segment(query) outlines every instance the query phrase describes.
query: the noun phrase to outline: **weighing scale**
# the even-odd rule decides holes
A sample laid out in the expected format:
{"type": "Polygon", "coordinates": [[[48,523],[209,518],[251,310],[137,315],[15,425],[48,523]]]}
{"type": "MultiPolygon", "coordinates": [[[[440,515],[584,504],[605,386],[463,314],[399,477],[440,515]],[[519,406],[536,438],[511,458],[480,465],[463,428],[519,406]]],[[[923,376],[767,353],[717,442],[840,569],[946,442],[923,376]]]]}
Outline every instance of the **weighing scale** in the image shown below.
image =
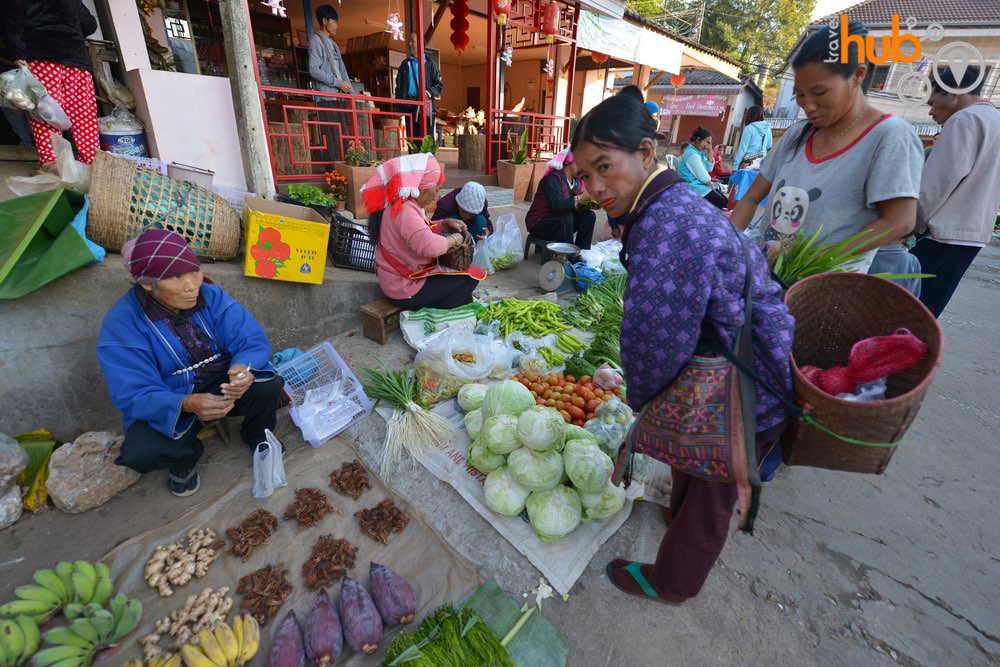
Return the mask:
{"type": "Polygon", "coordinates": [[[575,271],[567,259],[580,253],[580,248],[571,243],[553,242],[546,245],[547,250],[553,257],[541,266],[539,272],[539,285],[544,291],[551,292],[558,290],[566,281],[575,279],[575,271]]]}

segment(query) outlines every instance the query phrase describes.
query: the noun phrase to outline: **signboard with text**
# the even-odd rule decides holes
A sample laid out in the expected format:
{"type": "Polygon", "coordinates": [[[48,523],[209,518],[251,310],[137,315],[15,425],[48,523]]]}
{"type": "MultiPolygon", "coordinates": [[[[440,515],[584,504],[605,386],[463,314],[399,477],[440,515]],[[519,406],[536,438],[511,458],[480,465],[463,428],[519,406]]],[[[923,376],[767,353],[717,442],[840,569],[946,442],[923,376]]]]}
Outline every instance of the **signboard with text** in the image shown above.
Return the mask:
{"type": "Polygon", "coordinates": [[[695,116],[718,117],[725,113],[728,99],[724,96],[710,95],[674,95],[670,93],[664,96],[660,108],[660,116],[695,116]]]}

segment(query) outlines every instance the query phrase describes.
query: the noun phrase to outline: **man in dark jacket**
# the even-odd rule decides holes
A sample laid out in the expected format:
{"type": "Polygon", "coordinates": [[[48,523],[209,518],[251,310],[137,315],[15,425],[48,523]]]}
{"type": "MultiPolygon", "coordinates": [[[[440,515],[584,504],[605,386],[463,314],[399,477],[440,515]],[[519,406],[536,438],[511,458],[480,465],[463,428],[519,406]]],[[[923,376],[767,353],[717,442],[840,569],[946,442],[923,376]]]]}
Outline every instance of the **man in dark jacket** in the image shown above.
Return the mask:
{"type": "MultiPolygon", "coordinates": [[[[443,90],[443,84],[440,70],[437,64],[427,57],[425,52],[424,60],[425,82],[425,96],[428,102],[428,112],[426,133],[418,122],[419,116],[417,108],[409,105],[400,105],[399,109],[407,118],[407,133],[412,137],[436,134],[434,122],[436,108],[435,99],[440,98],[443,90]]],[[[395,98],[405,100],[420,100],[418,75],[417,48],[417,33],[411,33],[408,42],[408,57],[399,67],[395,82],[395,98]]]]}
{"type": "MultiPolygon", "coordinates": [[[[97,108],[91,64],[85,43],[86,37],[97,30],[97,21],[80,0],[4,0],[0,5],[3,16],[7,57],[21,67],[28,67],[72,121],[73,138],[80,162],[90,164],[98,147],[97,108]]],[[[51,137],[52,127],[32,116],[32,130],[43,170],[51,171],[55,160],[51,137]]]]}

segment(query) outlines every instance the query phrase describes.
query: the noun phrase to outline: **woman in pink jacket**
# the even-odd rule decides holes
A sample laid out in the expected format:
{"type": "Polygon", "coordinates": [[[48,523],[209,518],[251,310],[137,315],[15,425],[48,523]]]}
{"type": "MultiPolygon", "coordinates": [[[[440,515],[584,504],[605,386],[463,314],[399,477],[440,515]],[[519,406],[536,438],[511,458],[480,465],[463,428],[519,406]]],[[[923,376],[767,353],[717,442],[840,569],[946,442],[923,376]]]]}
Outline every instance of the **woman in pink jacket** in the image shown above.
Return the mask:
{"type": "Polygon", "coordinates": [[[376,244],[375,267],[381,289],[389,301],[405,309],[429,307],[449,309],[471,303],[473,290],[486,275],[485,271],[474,266],[465,271],[458,271],[439,265],[438,258],[462,243],[466,227],[460,219],[444,219],[432,224],[428,222],[427,211],[435,208],[444,178],[440,165],[431,154],[413,154],[392,159],[380,165],[375,173],[362,188],[363,201],[370,216],[368,224],[371,237],[376,244]]]}

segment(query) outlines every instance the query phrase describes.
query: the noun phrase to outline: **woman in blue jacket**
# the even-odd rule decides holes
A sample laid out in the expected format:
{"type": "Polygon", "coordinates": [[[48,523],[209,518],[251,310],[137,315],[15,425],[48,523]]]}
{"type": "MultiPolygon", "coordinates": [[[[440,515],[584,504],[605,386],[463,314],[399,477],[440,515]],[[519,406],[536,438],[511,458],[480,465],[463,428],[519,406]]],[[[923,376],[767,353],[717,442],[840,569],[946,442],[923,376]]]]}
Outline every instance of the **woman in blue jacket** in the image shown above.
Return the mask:
{"type": "Polygon", "coordinates": [[[770,125],[764,118],[763,109],[759,106],[755,105],[750,107],[744,112],[743,123],[743,130],[739,146],[735,155],[734,164],[737,169],[742,169],[764,158],[773,145],[773,137],[770,125]]]}
{"type": "Polygon", "coordinates": [[[203,425],[231,414],[244,416],[240,436],[253,451],[265,438],[264,429],[274,430],[283,382],[270,363],[270,345],[265,333],[249,312],[221,289],[203,278],[199,261],[181,235],[163,230],[148,230],[122,248],[123,262],[136,284],[106,313],[99,336],[97,354],[114,406],[123,413],[124,442],[117,463],[142,473],[165,468],[169,469],[168,489],[179,498],[195,493],[200,485],[196,465],[204,450],[197,436],[203,425]]]}
{"type": "Polygon", "coordinates": [[[712,152],[712,134],[700,125],[693,134],[687,147],[681,157],[677,172],[681,177],[696,193],[721,210],[727,206],[727,198],[712,187],[712,179],[709,172],[713,166],[706,156],[712,152]]]}

